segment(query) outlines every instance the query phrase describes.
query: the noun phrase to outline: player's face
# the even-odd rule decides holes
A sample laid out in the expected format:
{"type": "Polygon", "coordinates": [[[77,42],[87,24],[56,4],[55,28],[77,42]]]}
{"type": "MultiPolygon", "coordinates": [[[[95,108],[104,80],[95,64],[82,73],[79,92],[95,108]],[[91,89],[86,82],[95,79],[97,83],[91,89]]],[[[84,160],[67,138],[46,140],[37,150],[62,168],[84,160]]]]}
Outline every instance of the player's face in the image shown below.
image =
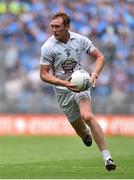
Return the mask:
{"type": "Polygon", "coordinates": [[[63,22],[63,19],[61,17],[57,17],[57,18],[52,20],[51,23],[51,25],[52,31],[56,39],[60,41],[65,42],[67,38],[69,26],[65,26],[63,22]]]}

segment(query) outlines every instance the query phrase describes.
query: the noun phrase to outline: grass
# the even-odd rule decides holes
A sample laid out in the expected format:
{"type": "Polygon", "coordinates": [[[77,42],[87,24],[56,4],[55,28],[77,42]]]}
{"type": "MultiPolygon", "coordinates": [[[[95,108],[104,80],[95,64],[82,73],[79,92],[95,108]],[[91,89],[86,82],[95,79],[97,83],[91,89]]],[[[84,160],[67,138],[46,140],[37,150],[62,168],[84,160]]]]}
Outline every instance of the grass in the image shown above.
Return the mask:
{"type": "Polygon", "coordinates": [[[107,172],[104,167],[101,155],[95,143],[89,148],[84,146],[80,138],[76,137],[36,137],[38,136],[23,137],[0,137],[0,178],[3,179],[134,179],[134,138],[122,137],[109,137],[106,139],[114,159],[118,166],[117,170],[113,172],[107,172]]]}

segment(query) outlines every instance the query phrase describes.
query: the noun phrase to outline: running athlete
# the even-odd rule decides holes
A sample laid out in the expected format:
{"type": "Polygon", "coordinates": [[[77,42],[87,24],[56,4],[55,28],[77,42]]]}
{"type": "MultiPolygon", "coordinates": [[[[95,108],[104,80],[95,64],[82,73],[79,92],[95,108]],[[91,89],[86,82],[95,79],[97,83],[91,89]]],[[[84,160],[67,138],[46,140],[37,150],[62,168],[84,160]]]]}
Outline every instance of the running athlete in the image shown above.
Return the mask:
{"type": "Polygon", "coordinates": [[[106,169],[107,171],[115,170],[116,166],[112,158],[105,141],[104,137],[103,132],[99,124],[98,124],[92,111],[91,102],[91,94],[90,87],[87,91],[79,92],[78,87],[72,84],[68,80],[73,72],[79,69],[82,69],[81,63],[80,61],[82,52],[84,51],[92,57],[93,57],[96,63],[92,73],[91,74],[91,78],[93,87],[95,87],[97,79],[100,73],[103,68],[105,60],[103,55],[92,43],[88,38],[81,35],[77,33],[70,31],[70,17],[66,13],[62,12],[57,12],[59,13],[54,14],[51,21],[51,27],[53,34],[43,45],[41,48],[40,71],[40,77],[42,81],[49,83],[54,85],[54,89],[57,97],[58,102],[60,106],[63,110],[69,121],[76,132],[79,135],[86,146],[91,146],[92,142],[92,137],[93,137],[102,155],[106,169]]]}

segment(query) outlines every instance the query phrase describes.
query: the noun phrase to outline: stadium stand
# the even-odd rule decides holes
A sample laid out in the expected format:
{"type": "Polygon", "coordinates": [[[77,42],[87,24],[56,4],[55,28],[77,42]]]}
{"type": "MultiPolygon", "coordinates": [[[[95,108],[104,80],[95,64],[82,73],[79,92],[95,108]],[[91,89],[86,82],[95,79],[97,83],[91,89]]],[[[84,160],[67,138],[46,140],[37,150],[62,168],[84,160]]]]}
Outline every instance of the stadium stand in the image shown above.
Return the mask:
{"type": "MultiPolygon", "coordinates": [[[[94,43],[104,54],[106,58],[106,64],[104,69],[98,80],[98,84],[96,89],[93,94],[93,108],[96,113],[133,113],[134,107],[133,100],[134,102],[134,1],[132,0],[82,0],[73,1],[63,0],[6,0],[8,1],[1,0],[0,3],[0,112],[8,112],[17,113],[21,112],[26,113],[38,113],[61,112],[60,108],[58,107],[52,87],[42,82],[39,78],[39,70],[40,48],[43,43],[51,34],[49,23],[51,15],[55,12],[65,10],[72,18],[72,24],[71,29],[89,37],[94,43]]],[[[86,54],[82,55],[83,64],[86,70],[91,71],[93,64],[93,59],[89,60],[86,54]]]]}

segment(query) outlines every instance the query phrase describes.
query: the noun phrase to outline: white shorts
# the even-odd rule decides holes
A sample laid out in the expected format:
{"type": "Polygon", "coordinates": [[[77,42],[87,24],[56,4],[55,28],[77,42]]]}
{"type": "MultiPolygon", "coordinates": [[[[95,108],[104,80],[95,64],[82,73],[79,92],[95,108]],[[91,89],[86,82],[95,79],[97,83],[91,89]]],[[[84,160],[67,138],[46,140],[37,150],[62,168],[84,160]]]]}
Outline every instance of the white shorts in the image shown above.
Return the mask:
{"type": "Polygon", "coordinates": [[[58,103],[63,110],[63,111],[67,117],[70,123],[71,123],[78,119],[79,117],[80,119],[80,113],[78,103],[79,105],[79,100],[82,99],[87,99],[91,100],[91,93],[89,89],[88,91],[86,91],[78,93],[72,92],[73,91],[67,92],[56,92],[57,100],[58,98],[58,103]]]}

